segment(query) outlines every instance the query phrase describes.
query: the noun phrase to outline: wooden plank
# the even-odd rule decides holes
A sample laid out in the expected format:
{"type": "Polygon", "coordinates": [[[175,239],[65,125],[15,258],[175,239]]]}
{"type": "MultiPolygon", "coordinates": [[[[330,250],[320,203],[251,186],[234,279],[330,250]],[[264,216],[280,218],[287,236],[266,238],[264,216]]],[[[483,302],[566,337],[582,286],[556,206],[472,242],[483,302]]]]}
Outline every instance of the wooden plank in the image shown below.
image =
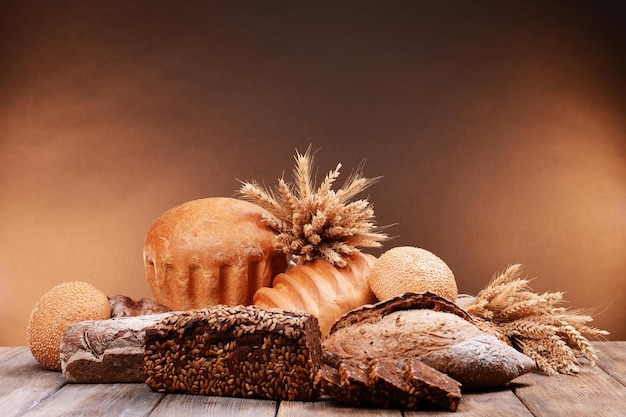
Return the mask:
{"type": "Polygon", "coordinates": [[[227,417],[231,416],[254,417],[275,417],[278,402],[274,401],[240,398],[212,396],[177,394],[167,394],[150,415],[150,417],[191,416],[201,415],[204,416],[227,417]]]}
{"type": "Polygon", "coordinates": [[[465,393],[457,413],[435,410],[404,412],[394,409],[352,408],[334,401],[322,400],[315,402],[285,402],[220,397],[162,394],[151,391],[145,384],[66,384],[62,373],[47,370],[36,362],[27,347],[0,347],[0,416],[49,416],[112,415],[161,417],[175,415],[274,417],[304,416],[309,417],[360,416],[408,417],[459,416],[465,417],[505,415],[509,417],[550,416],[625,416],[622,403],[626,397],[626,342],[594,342],[600,356],[599,367],[595,369],[585,362],[577,376],[559,375],[550,377],[537,373],[523,375],[510,384],[511,390],[506,389],[477,393],[465,393]]]}
{"type": "Polygon", "coordinates": [[[147,385],[139,383],[129,383],[127,384],[68,384],[51,396],[23,415],[25,417],[45,417],[56,416],[60,417],[67,416],[122,416],[129,417],[138,416],[146,417],[164,396],[151,391],[147,385]]]}
{"type": "Polygon", "coordinates": [[[604,417],[615,416],[624,416],[624,400],[626,396],[626,388],[599,368],[594,368],[584,363],[579,374],[549,376],[538,373],[530,373],[517,378],[513,386],[513,391],[517,396],[534,415],[538,417],[559,416],[596,417],[600,414],[604,417]]]}
{"type": "MultiPolygon", "coordinates": [[[[499,417],[503,416],[512,417],[532,417],[532,415],[520,400],[507,388],[501,388],[503,389],[481,392],[464,393],[456,413],[452,414],[456,417],[499,417]]],[[[422,417],[426,416],[431,417],[449,417],[452,415],[449,411],[443,410],[434,410],[430,411],[405,411],[404,417],[422,417]]]]}
{"type": "Polygon", "coordinates": [[[299,417],[303,416],[310,417],[337,417],[342,416],[375,417],[402,417],[402,411],[395,409],[380,409],[359,407],[355,408],[347,406],[332,400],[319,400],[321,401],[309,402],[285,401],[281,402],[276,417],[299,417]]]}
{"type": "Polygon", "coordinates": [[[0,349],[0,364],[21,353],[28,349],[29,348],[19,347],[3,347],[1,348],[0,349]]]}
{"type": "Polygon", "coordinates": [[[51,395],[59,390],[64,385],[65,380],[61,373],[45,369],[34,359],[28,348],[21,347],[8,349],[3,351],[0,363],[0,416],[7,417],[18,416],[37,405],[51,395]]]}
{"type": "Polygon", "coordinates": [[[593,344],[597,351],[599,359],[597,365],[603,370],[623,385],[626,386],[626,341],[620,341],[616,342],[594,342],[593,344]]]}

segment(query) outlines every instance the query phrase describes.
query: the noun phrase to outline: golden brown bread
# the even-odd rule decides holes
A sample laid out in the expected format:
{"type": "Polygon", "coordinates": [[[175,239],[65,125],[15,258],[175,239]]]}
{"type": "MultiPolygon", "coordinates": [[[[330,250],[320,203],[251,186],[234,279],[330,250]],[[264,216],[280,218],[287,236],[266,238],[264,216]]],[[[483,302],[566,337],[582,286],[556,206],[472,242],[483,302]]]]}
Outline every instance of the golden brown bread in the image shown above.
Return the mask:
{"type": "Polygon", "coordinates": [[[61,370],[60,345],[63,336],[67,328],[74,323],[86,320],[101,320],[108,319],[111,313],[108,297],[101,290],[86,282],[80,281],[59,283],[43,295],[37,302],[32,310],[27,329],[27,341],[33,357],[45,367],[49,369],[61,370]]]}
{"type": "Polygon", "coordinates": [[[187,202],[171,209],[163,214],[148,231],[144,245],[144,261],[147,280],[157,302],[178,311],[219,304],[236,305],[241,304],[246,305],[251,304],[253,294],[258,288],[270,285],[273,277],[287,268],[286,256],[275,247],[276,234],[261,220],[265,210],[255,204],[231,198],[213,197],[187,202]]]}
{"type": "Polygon", "coordinates": [[[350,310],[375,301],[376,299],[370,288],[368,281],[369,273],[377,258],[372,255],[360,253],[349,258],[346,267],[337,268],[325,260],[319,259],[296,266],[275,277],[272,288],[265,287],[258,290],[254,295],[253,301],[255,305],[271,308],[302,311],[315,315],[318,319],[322,334],[326,334],[335,321],[350,310]]]}

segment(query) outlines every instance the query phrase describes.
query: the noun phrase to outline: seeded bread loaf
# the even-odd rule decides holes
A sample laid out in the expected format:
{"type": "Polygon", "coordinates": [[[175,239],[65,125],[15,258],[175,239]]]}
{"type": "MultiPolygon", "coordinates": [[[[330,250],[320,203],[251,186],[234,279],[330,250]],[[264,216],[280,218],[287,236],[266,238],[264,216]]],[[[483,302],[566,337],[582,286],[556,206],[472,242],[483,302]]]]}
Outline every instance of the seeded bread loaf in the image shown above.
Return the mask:
{"type": "Polygon", "coordinates": [[[363,362],[381,358],[392,361],[400,361],[410,358],[419,358],[426,364],[462,383],[464,390],[484,389],[501,385],[535,368],[535,361],[480,329],[469,315],[451,302],[431,293],[417,294],[407,294],[351,311],[335,323],[323,343],[325,361],[334,364],[341,360],[351,359],[363,362]]]}
{"type": "Polygon", "coordinates": [[[376,298],[369,286],[368,278],[370,271],[376,260],[373,255],[359,253],[348,258],[347,266],[339,268],[334,266],[324,259],[319,259],[295,266],[287,271],[276,276],[273,281],[272,288],[263,287],[254,294],[253,300],[254,304],[264,307],[294,310],[307,312],[314,315],[318,318],[322,335],[326,335],[334,322],[347,312],[368,303],[376,302],[376,298]]]}
{"type": "Polygon", "coordinates": [[[262,217],[269,212],[255,204],[233,198],[211,197],[187,202],[168,210],[157,219],[146,235],[144,246],[144,262],[147,281],[157,302],[176,310],[186,310],[219,304],[238,305],[248,305],[252,303],[252,296],[258,288],[270,286],[274,276],[287,268],[286,255],[275,246],[276,233],[263,223],[262,217]]]}
{"type": "Polygon", "coordinates": [[[160,392],[176,392],[193,394],[244,397],[278,400],[302,400],[309,401],[315,398],[313,380],[321,361],[320,331],[317,319],[308,313],[290,312],[277,309],[267,309],[256,306],[232,306],[218,305],[204,309],[177,313],[146,330],[144,364],[147,384],[154,390],[160,392]]]}
{"type": "Polygon", "coordinates": [[[145,329],[163,319],[172,313],[113,318],[106,320],[94,320],[84,321],[71,325],[64,334],[60,345],[61,367],[63,373],[68,382],[77,383],[100,383],[141,382],[145,381],[143,363],[145,329]]]}

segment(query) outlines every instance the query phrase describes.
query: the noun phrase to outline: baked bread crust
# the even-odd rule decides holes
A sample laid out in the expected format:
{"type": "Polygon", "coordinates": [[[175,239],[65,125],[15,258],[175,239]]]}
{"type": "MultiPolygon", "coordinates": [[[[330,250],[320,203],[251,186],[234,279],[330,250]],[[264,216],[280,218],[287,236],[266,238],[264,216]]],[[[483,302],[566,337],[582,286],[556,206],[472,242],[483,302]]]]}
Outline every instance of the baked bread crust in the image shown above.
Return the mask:
{"type": "Polygon", "coordinates": [[[258,288],[270,286],[274,276],[287,268],[287,256],[275,247],[276,234],[261,219],[268,211],[252,203],[227,197],[213,197],[190,201],[168,210],[150,228],[144,241],[144,261],[146,278],[157,302],[176,310],[186,310],[219,304],[234,305],[248,305],[252,303],[252,296],[258,288]]]}
{"type": "Polygon", "coordinates": [[[261,288],[254,295],[253,304],[268,308],[277,308],[307,312],[314,315],[318,318],[322,336],[326,335],[331,327],[338,319],[351,310],[376,301],[375,296],[369,286],[368,277],[372,267],[376,261],[376,257],[370,254],[358,253],[348,258],[347,266],[341,268],[334,266],[324,259],[318,259],[295,266],[284,273],[277,275],[274,279],[272,288],[261,288]]]}
{"type": "Polygon", "coordinates": [[[75,383],[104,383],[145,382],[143,365],[145,329],[174,313],[167,313],[119,317],[106,320],[87,320],[73,324],[66,331],[60,344],[61,369],[68,382],[75,383]]]}
{"type": "Polygon", "coordinates": [[[335,323],[323,343],[324,362],[334,366],[346,359],[367,363],[374,359],[383,359],[397,362],[412,358],[418,358],[426,364],[462,383],[464,390],[484,389],[501,385],[535,368],[535,361],[480,329],[469,315],[451,302],[431,293],[416,294],[408,293],[401,296],[351,311],[335,323]]]}
{"type": "Polygon", "coordinates": [[[124,317],[129,317],[162,313],[172,311],[169,307],[162,305],[151,299],[147,298],[143,298],[139,300],[134,300],[128,296],[120,295],[109,297],[109,301],[111,313],[111,318],[124,317]]]}

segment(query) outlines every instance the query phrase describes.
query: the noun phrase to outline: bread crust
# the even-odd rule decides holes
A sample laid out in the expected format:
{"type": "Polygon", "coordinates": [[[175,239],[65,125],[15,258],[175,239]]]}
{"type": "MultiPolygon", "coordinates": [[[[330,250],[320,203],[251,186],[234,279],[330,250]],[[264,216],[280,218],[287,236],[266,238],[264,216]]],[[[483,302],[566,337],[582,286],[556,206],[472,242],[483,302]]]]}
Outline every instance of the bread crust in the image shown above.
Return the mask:
{"type": "Polygon", "coordinates": [[[236,305],[248,305],[252,303],[252,296],[258,288],[271,285],[273,277],[287,268],[287,256],[275,247],[276,233],[263,223],[262,216],[268,214],[266,210],[252,203],[227,197],[211,197],[187,202],[165,212],[150,228],[144,241],[144,261],[146,277],[156,301],[175,310],[185,310],[219,304],[236,305]]]}
{"type": "Polygon", "coordinates": [[[143,365],[145,329],[174,314],[172,311],[164,313],[133,316],[122,316],[106,320],[88,320],[76,323],[70,326],[64,334],[60,345],[61,369],[67,381],[73,383],[100,383],[145,382],[143,365]]]}
{"type": "Polygon", "coordinates": [[[337,321],[323,342],[324,362],[334,367],[344,359],[356,360],[364,363],[380,358],[394,362],[415,358],[460,382],[465,390],[483,389],[498,386],[534,369],[536,364],[530,358],[493,336],[482,331],[468,314],[451,302],[432,293],[416,294],[407,294],[368,306],[353,310],[337,321]]]}
{"type": "Polygon", "coordinates": [[[327,333],[335,321],[351,310],[369,303],[375,302],[376,299],[370,288],[368,281],[369,272],[377,259],[372,255],[360,253],[350,257],[346,266],[341,268],[335,267],[325,260],[319,259],[296,266],[275,277],[272,288],[261,288],[254,294],[253,303],[262,307],[288,309],[307,312],[314,315],[318,318],[323,337],[327,333]]]}
{"type": "Polygon", "coordinates": [[[109,297],[109,301],[111,313],[111,318],[124,317],[129,317],[162,313],[172,311],[169,307],[162,305],[151,299],[147,298],[143,298],[139,300],[134,300],[128,296],[120,295],[109,297]]]}

